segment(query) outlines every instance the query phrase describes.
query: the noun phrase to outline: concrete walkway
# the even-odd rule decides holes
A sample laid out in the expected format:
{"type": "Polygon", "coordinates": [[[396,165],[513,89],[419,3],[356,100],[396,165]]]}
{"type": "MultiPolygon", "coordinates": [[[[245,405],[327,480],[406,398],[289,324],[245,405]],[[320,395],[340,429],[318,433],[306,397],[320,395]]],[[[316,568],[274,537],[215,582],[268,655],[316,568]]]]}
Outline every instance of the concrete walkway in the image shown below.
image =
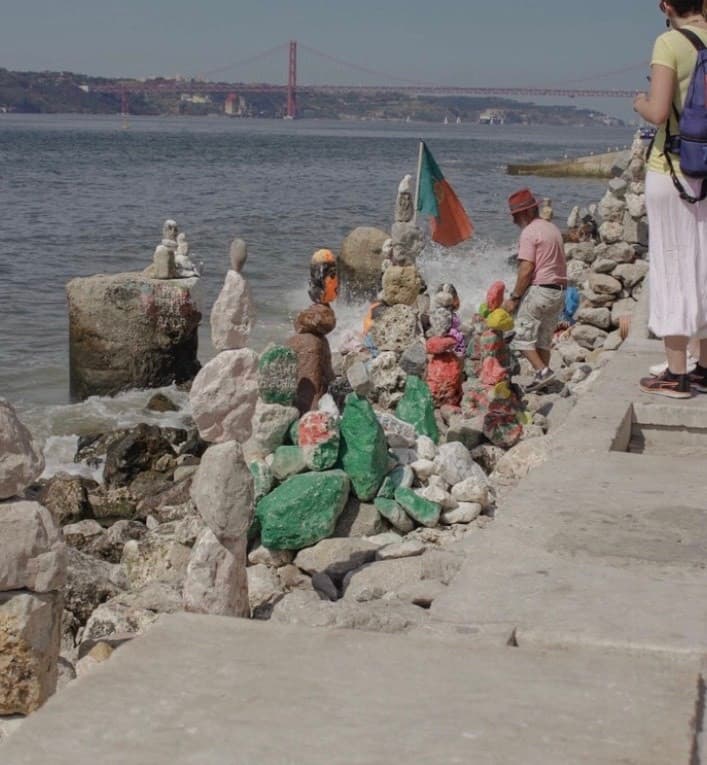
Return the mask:
{"type": "Polygon", "coordinates": [[[465,541],[466,563],[445,594],[432,603],[433,624],[416,635],[381,635],[342,631],[311,631],[268,624],[181,615],[166,617],[145,636],[127,645],[93,674],[77,682],[28,719],[0,750],[0,763],[70,765],[133,763],[156,765],[252,763],[257,765],[363,763],[563,764],[707,765],[704,719],[707,642],[707,395],[680,403],[640,394],[636,382],[661,356],[659,344],[636,337],[625,344],[554,437],[551,458],[505,497],[494,524],[465,541]]]}

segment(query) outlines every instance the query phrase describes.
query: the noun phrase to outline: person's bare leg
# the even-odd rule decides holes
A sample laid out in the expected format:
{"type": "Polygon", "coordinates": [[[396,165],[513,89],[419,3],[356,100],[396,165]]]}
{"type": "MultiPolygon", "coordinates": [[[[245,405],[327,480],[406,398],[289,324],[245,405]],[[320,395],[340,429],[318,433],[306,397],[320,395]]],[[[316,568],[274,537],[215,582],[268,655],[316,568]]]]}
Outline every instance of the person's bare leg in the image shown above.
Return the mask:
{"type": "Polygon", "coordinates": [[[551,349],[543,349],[537,348],[537,352],[544,364],[544,366],[549,367],[550,363],[551,355],[551,349]]]}
{"type": "Polygon", "coordinates": [[[547,366],[541,355],[541,351],[534,349],[532,350],[523,350],[522,352],[523,356],[527,359],[536,371],[539,371],[543,369],[547,366]]]}
{"type": "Polygon", "coordinates": [[[689,354],[695,359],[700,359],[700,352],[701,341],[695,338],[691,338],[689,342],[687,348],[689,354]]]}
{"type": "Polygon", "coordinates": [[[687,368],[687,351],[688,337],[684,336],[666,336],[664,340],[666,355],[670,372],[674,374],[686,374],[687,368]]]}

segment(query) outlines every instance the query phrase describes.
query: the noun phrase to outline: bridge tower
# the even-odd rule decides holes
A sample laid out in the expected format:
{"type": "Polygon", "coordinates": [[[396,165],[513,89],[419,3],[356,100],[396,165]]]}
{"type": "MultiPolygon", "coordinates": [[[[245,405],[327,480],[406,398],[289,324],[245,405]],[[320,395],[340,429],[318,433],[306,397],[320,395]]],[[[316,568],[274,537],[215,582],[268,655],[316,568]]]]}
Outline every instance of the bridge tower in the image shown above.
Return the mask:
{"type": "Polygon", "coordinates": [[[289,65],[287,95],[287,106],[286,119],[293,119],[297,116],[296,93],[297,69],[297,41],[290,41],[289,46],[289,65]]]}

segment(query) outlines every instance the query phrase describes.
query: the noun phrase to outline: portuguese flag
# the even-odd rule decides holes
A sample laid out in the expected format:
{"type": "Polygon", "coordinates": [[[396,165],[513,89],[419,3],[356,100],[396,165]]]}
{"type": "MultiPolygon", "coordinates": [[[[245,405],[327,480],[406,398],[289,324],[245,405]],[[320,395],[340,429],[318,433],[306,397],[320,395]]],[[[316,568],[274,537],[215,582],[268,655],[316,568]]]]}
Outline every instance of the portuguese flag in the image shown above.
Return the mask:
{"type": "Polygon", "coordinates": [[[474,229],[473,225],[456,194],[444,176],[424,141],[421,144],[418,178],[418,188],[417,211],[431,215],[431,238],[444,246],[451,247],[472,237],[474,229]]]}

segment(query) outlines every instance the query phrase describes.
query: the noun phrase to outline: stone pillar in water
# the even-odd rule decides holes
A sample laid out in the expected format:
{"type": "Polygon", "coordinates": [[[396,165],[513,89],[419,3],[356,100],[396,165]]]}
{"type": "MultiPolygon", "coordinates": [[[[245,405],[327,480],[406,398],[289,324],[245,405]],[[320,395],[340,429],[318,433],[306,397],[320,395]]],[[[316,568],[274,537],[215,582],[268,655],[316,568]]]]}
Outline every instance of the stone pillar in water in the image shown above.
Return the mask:
{"type": "Polygon", "coordinates": [[[155,279],[141,273],[124,273],[73,279],[66,287],[69,313],[70,391],[72,400],[82,400],[92,395],[112,395],[131,388],[150,388],[191,380],[199,370],[197,332],[201,317],[197,302],[198,277],[166,280],[155,279]]]}

